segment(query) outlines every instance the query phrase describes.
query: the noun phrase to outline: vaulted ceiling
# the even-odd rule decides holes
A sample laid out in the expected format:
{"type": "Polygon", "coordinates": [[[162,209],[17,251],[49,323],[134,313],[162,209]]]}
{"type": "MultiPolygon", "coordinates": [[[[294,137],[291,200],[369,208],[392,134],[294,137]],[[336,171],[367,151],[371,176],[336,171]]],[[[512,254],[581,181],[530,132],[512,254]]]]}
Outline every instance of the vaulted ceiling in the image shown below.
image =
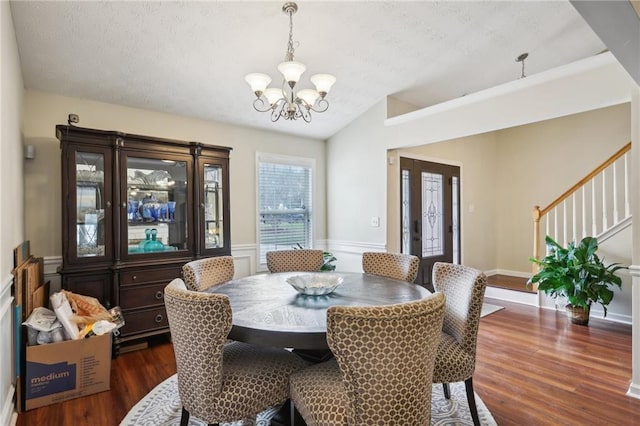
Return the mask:
{"type": "Polygon", "coordinates": [[[247,2],[67,1],[46,2],[12,1],[11,5],[25,88],[145,109],[323,139],[328,138],[385,97],[393,96],[421,108],[521,78],[522,68],[515,58],[526,51],[525,75],[531,75],[600,53],[607,48],[569,2],[481,1],[466,2],[402,1],[302,1],[298,1],[299,10],[293,17],[293,37],[297,42],[296,59],[308,65],[299,85],[311,87],[308,77],[316,73],[332,73],[338,80],[327,97],[331,105],[326,113],[314,114],[311,123],[285,121],[271,122],[269,114],[256,112],[251,105],[255,97],[243,77],[252,71],[270,74],[276,87],[281,84],[277,66],[284,58],[290,24],[280,2],[264,1],[247,2]]]}

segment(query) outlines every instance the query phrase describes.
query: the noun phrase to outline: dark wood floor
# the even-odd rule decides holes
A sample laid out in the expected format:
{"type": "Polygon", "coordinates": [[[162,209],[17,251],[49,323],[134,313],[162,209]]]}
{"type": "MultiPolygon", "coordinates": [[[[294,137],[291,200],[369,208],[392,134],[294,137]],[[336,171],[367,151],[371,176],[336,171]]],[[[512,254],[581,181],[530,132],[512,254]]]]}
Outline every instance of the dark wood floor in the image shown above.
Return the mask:
{"type": "MultiPolygon", "coordinates": [[[[479,333],[477,366],[474,381],[476,391],[491,411],[498,425],[640,425],[640,400],[625,396],[631,374],[631,326],[591,319],[589,327],[570,325],[562,313],[498,301],[486,300],[506,308],[482,319],[479,333]]],[[[152,388],[175,372],[175,363],[171,343],[154,344],[148,349],[123,354],[112,362],[111,391],[69,401],[19,414],[18,425],[61,426],[118,425],[130,408],[152,388]]]]}

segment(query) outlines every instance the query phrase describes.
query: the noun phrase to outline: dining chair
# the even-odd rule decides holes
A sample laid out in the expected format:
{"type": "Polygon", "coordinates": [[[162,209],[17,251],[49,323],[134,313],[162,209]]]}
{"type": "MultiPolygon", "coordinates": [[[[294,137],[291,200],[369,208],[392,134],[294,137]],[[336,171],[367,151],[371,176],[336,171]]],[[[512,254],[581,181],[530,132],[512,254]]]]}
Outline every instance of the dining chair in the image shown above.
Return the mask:
{"type": "Polygon", "coordinates": [[[413,255],[397,253],[375,252],[364,252],[362,255],[362,268],[365,273],[411,282],[414,282],[417,276],[419,265],[419,258],[413,255]]]}
{"type": "Polygon", "coordinates": [[[289,375],[307,365],[299,357],[283,349],[268,347],[260,347],[238,342],[225,344],[232,324],[232,313],[229,300],[226,295],[200,292],[188,290],[182,279],[176,278],[165,287],[165,304],[177,367],[178,391],[182,407],[181,425],[187,425],[191,415],[209,424],[214,424],[252,418],[265,409],[285,402],[289,396],[289,375]]]}
{"type": "Polygon", "coordinates": [[[441,339],[434,369],[433,383],[442,383],[445,397],[449,400],[450,396],[449,383],[464,381],[467,399],[474,425],[480,425],[474,394],[472,377],[475,369],[477,340],[479,322],[487,280],[484,273],[476,269],[462,265],[440,262],[436,262],[433,267],[432,280],[435,290],[443,293],[446,297],[445,311],[441,339]]]}
{"type": "Polygon", "coordinates": [[[323,256],[323,250],[315,249],[294,249],[290,250],[282,250],[270,251],[266,253],[267,266],[270,272],[274,273],[281,272],[301,271],[306,272],[315,272],[320,271],[324,261],[323,256]]]}
{"type": "Polygon", "coordinates": [[[182,268],[182,277],[188,289],[195,291],[203,291],[215,286],[222,284],[233,279],[234,273],[234,262],[232,256],[220,256],[200,259],[186,263],[182,268]]]}
{"type": "Polygon", "coordinates": [[[435,293],[421,300],[402,304],[378,306],[331,306],[327,312],[327,343],[336,358],[293,373],[290,378],[290,385],[292,420],[298,410],[308,426],[380,425],[409,426],[429,425],[431,414],[431,396],[433,368],[441,333],[445,299],[443,293],[435,293]]]}

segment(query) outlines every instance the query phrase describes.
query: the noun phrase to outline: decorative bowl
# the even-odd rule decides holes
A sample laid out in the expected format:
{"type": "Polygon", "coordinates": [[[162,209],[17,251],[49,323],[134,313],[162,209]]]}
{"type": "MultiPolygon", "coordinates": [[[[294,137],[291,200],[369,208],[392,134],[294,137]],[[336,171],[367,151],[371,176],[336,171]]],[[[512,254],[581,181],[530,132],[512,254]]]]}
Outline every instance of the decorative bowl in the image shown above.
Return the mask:
{"type": "Polygon", "coordinates": [[[311,295],[316,296],[330,294],[343,282],[343,278],[336,275],[324,273],[311,273],[298,275],[287,278],[286,282],[296,289],[300,293],[306,295],[311,295]]]}

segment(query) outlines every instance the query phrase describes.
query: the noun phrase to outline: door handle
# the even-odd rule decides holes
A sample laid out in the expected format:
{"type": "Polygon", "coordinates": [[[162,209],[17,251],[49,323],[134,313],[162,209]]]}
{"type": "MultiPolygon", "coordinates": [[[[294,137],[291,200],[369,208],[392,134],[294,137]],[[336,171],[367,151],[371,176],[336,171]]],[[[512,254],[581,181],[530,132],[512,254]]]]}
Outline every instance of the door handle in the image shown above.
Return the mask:
{"type": "Polygon", "coordinates": [[[414,223],[414,232],[418,234],[420,233],[420,224],[419,220],[415,220],[414,223]]]}

